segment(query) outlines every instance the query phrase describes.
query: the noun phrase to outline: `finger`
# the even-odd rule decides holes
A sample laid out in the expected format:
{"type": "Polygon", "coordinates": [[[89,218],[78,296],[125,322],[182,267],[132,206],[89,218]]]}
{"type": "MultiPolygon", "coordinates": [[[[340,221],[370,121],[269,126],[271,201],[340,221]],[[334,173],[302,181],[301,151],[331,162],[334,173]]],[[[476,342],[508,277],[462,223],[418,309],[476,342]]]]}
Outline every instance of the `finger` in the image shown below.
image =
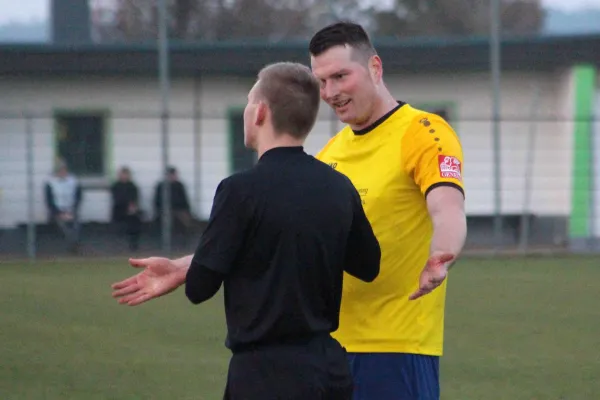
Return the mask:
{"type": "Polygon", "coordinates": [[[445,278],[432,277],[429,281],[431,288],[432,289],[440,285],[441,285],[445,278]]]}
{"type": "Polygon", "coordinates": [[[110,286],[114,289],[121,289],[123,288],[137,283],[137,275],[116,283],[110,286]]]}
{"type": "Polygon", "coordinates": [[[415,300],[423,296],[428,293],[430,292],[424,289],[419,289],[409,296],[409,300],[415,300]]]}
{"type": "Polygon", "coordinates": [[[415,291],[410,297],[409,295],[409,300],[413,300],[423,296],[431,292],[441,284],[441,281],[437,281],[436,278],[430,278],[428,282],[426,284],[422,284],[417,291],[415,291]]]}
{"type": "Polygon", "coordinates": [[[147,258],[137,259],[131,258],[130,257],[129,262],[132,267],[140,268],[143,267],[147,267],[149,262],[149,259],[147,258]]]}
{"type": "Polygon", "coordinates": [[[140,290],[140,285],[136,284],[134,284],[115,291],[111,295],[116,298],[118,297],[122,297],[136,292],[140,290]]]}
{"type": "Polygon", "coordinates": [[[132,300],[127,303],[130,306],[135,306],[143,303],[153,298],[154,297],[150,294],[144,294],[132,300]]]}
{"type": "Polygon", "coordinates": [[[418,288],[414,293],[409,296],[409,300],[414,300],[423,296],[429,293],[433,290],[433,286],[432,288],[431,285],[423,285],[418,288]]]}
{"type": "Polygon", "coordinates": [[[134,301],[140,297],[145,295],[148,293],[145,291],[141,290],[125,296],[124,296],[119,299],[119,303],[124,304],[128,304],[133,301],[134,301]]]}

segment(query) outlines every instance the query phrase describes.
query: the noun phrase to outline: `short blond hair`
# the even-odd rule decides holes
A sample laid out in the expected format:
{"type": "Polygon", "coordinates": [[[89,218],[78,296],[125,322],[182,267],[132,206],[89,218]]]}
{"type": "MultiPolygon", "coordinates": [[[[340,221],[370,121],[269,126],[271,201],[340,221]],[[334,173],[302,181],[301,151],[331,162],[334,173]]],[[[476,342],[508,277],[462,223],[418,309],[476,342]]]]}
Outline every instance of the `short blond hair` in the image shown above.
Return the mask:
{"type": "Polygon", "coordinates": [[[303,64],[290,62],[280,62],[264,67],[258,74],[259,83],[257,87],[257,95],[264,99],[271,111],[273,127],[277,133],[286,133],[296,138],[305,138],[315,125],[320,103],[320,85],[310,69],[303,64]]]}

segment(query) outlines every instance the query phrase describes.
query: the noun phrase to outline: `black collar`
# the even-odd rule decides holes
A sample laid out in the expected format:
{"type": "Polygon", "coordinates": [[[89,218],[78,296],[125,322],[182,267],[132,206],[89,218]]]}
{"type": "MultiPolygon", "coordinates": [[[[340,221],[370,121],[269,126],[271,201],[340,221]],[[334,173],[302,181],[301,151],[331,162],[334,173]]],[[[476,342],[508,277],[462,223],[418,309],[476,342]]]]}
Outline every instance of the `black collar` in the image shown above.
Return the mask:
{"type": "Polygon", "coordinates": [[[264,153],[260,158],[259,162],[268,159],[278,159],[288,157],[295,154],[304,154],[304,146],[286,146],[284,147],[276,147],[269,150],[264,153]]]}
{"type": "Polygon", "coordinates": [[[383,116],[369,126],[360,130],[353,130],[354,134],[357,135],[364,135],[368,133],[380,125],[385,121],[393,114],[407,103],[401,101],[397,101],[398,103],[399,104],[383,116]]]}

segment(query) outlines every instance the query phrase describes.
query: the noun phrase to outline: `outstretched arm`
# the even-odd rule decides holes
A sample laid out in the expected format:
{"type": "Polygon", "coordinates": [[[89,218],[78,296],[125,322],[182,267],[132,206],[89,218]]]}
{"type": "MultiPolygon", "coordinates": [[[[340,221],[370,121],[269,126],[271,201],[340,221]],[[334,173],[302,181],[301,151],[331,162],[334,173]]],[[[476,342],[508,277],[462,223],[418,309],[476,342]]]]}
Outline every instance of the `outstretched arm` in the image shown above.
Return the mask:
{"type": "Polygon", "coordinates": [[[433,227],[433,234],[430,247],[430,256],[420,276],[419,287],[409,298],[414,300],[429,293],[442,284],[446,278],[450,268],[457,259],[465,243],[467,230],[463,194],[456,187],[442,186],[434,189],[427,195],[427,204],[433,227]]]}
{"type": "Polygon", "coordinates": [[[113,285],[113,297],[118,298],[121,304],[137,305],[172,292],[184,283],[186,284],[185,294],[192,303],[198,304],[212,297],[219,289],[225,277],[233,267],[236,256],[244,241],[247,219],[244,211],[247,207],[240,206],[240,196],[235,192],[230,180],[226,179],[219,184],[216,192],[211,213],[207,227],[194,254],[172,260],[160,257],[152,257],[144,259],[130,259],[130,265],[145,269],[140,273],[113,285]]]}
{"type": "Polygon", "coordinates": [[[456,260],[462,250],[466,236],[466,221],[464,208],[463,155],[460,140],[451,127],[442,119],[432,114],[414,121],[410,135],[405,136],[403,160],[406,172],[410,174],[426,199],[427,208],[433,228],[430,246],[430,253],[419,279],[418,288],[408,299],[414,300],[429,293],[442,284],[446,278],[449,268],[456,260]]]}
{"type": "Polygon", "coordinates": [[[195,253],[190,263],[190,267],[187,273],[185,292],[188,299],[194,304],[199,304],[211,298],[217,293],[223,282],[235,267],[238,254],[244,246],[249,219],[248,211],[251,207],[251,203],[240,188],[238,183],[231,179],[225,179],[217,187],[209,220],[195,253]]]}
{"type": "Polygon", "coordinates": [[[466,219],[463,194],[456,187],[442,186],[434,189],[427,195],[427,205],[433,226],[433,234],[430,247],[430,254],[452,254],[456,259],[462,251],[466,239],[467,229],[466,219]]]}
{"type": "Polygon", "coordinates": [[[138,305],[176,290],[180,286],[185,283],[187,273],[190,266],[193,255],[189,255],[173,260],[161,257],[152,257],[141,259],[129,259],[130,265],[136,268],[144,268],[141,272],[131,277],[112,285],[113,291],[112,296],[118,299],[120,304],[126,304],[132,306],[138,305]]]}

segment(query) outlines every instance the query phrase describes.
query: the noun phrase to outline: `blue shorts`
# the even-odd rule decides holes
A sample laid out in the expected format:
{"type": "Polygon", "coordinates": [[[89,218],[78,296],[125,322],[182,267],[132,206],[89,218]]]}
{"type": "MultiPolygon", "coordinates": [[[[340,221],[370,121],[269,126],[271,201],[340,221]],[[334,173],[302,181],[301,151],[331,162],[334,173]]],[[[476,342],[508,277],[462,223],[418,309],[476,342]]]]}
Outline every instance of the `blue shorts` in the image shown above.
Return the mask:
{"type": "Polygon", "coordinates": [[[398,353],[348,353],[348,359],[355,386],[353,400],[439,400],[440,396],[439,373],[439,357],[432,356],[398,353]]]}

